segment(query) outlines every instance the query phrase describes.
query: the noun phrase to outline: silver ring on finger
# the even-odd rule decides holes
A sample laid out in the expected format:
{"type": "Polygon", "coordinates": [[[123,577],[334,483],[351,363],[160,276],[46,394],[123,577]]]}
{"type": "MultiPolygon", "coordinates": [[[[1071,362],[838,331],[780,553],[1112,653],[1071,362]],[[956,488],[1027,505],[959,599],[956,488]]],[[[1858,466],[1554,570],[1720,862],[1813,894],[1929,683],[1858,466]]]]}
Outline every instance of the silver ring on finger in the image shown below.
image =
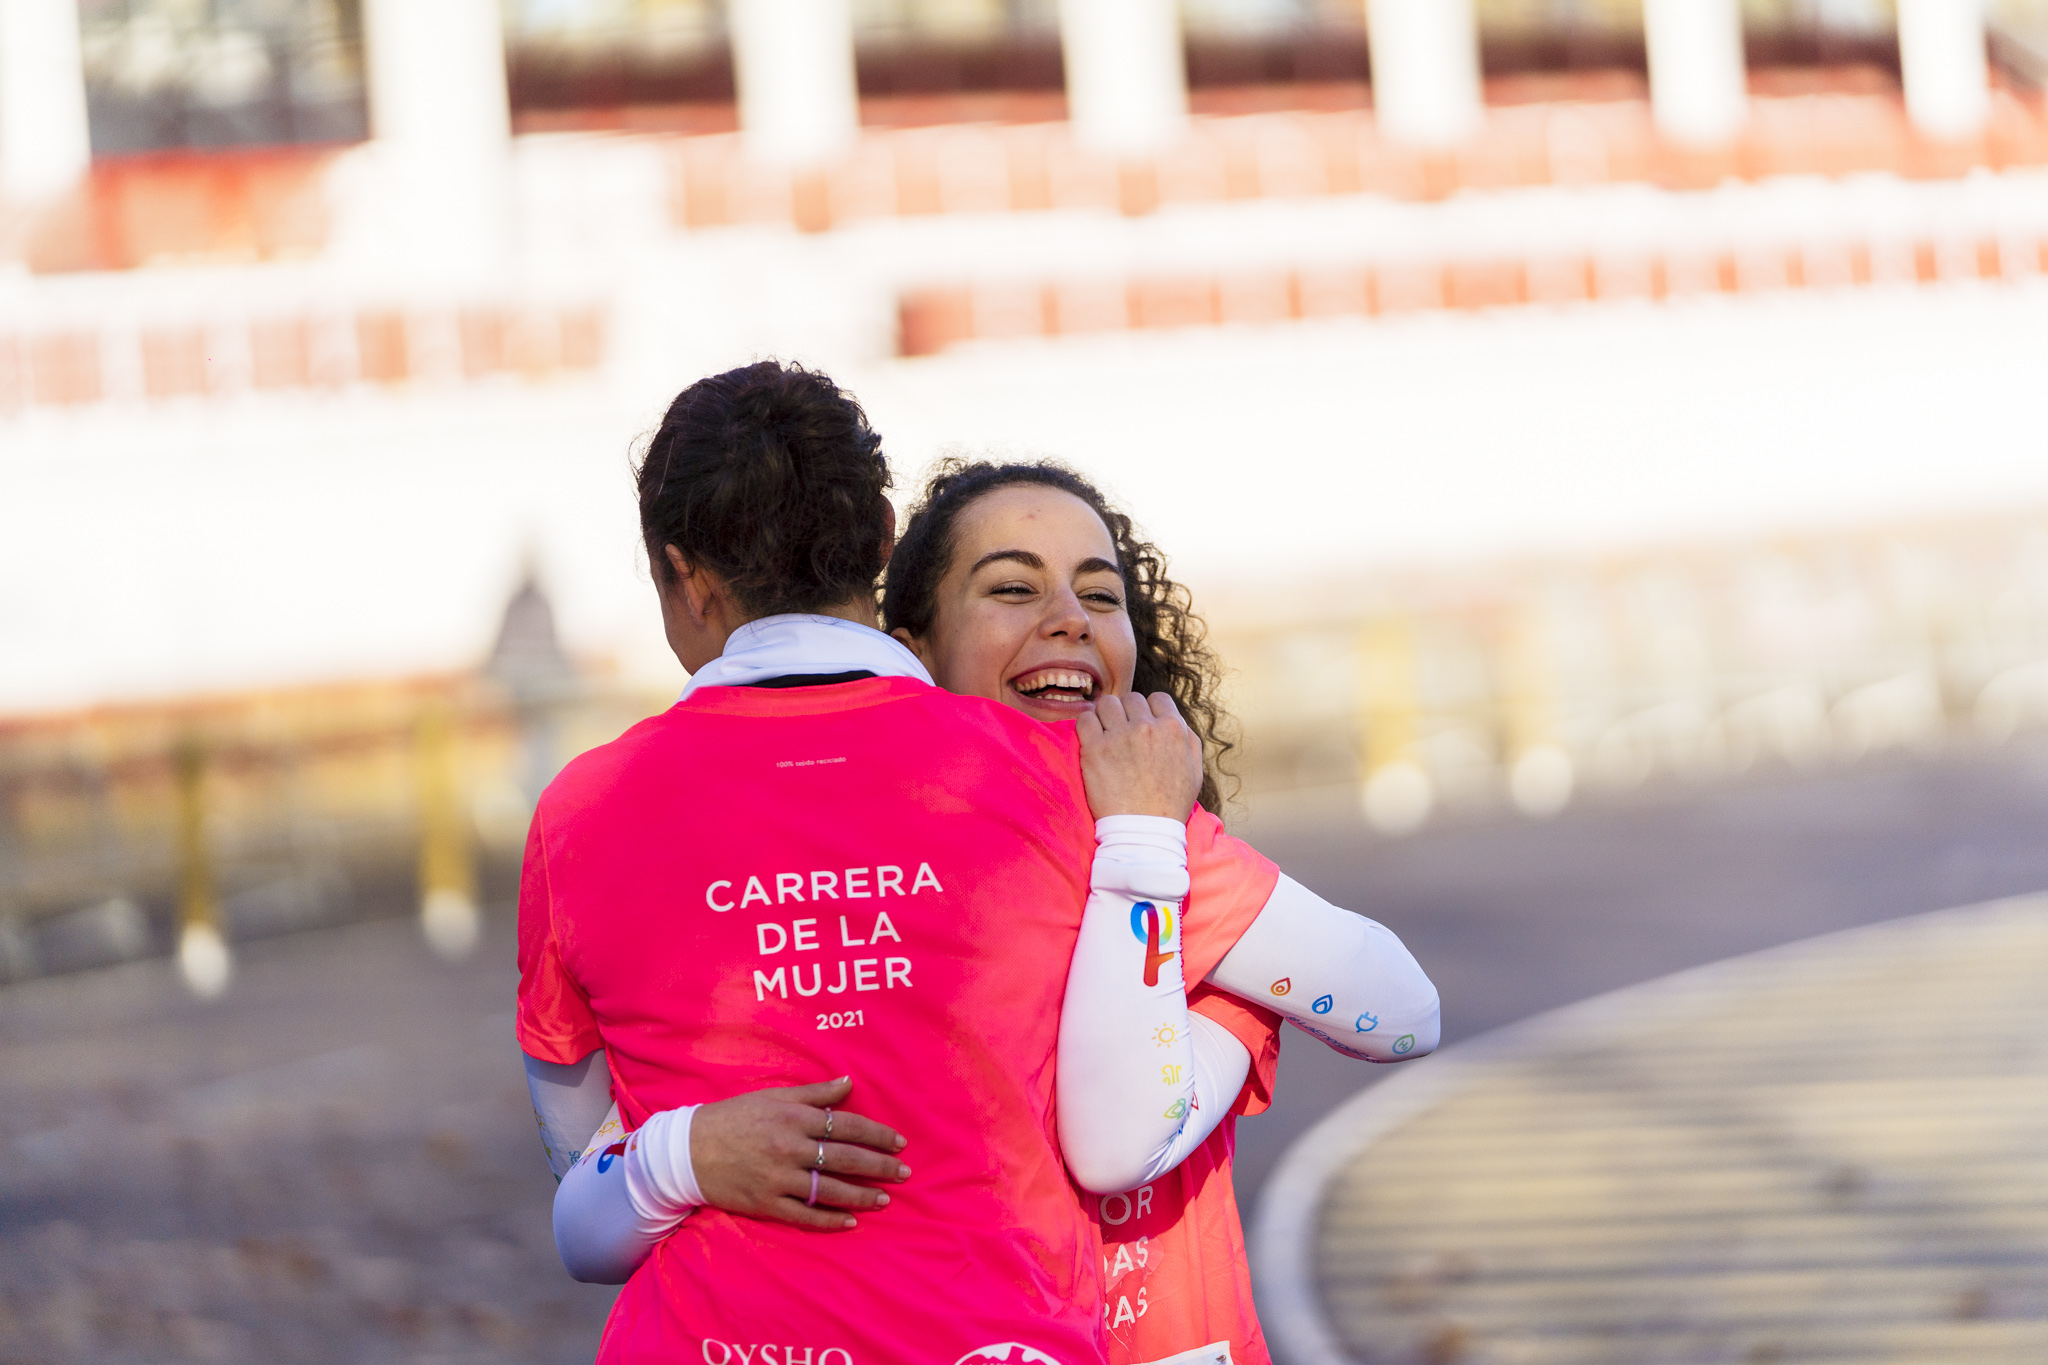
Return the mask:
{"type": "Polygon", "coordinates": [[[826,1159],[826,1154],[824,1145],[822,1141],[817,1144],[817,1153],[811,1168],[814,1172],[823,1170],[826,1159]]]}
{"type": "Polygon", "coordinates": [[[833,1134],[834,1115],[831,1108],[827,1105],[824,1109],[825,1119],[823,1136],[829,1140],[833,1134]]]}

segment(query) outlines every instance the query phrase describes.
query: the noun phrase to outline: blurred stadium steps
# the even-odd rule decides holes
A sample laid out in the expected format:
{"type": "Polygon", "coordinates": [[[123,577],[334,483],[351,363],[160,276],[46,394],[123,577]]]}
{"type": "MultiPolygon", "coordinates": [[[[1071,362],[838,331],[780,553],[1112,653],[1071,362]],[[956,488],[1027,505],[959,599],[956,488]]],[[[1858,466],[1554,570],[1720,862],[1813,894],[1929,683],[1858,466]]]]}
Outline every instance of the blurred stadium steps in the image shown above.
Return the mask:
{"type": "Polygon", "coordinates": [[[1268,1187],[1253,1252],[1263,1312],[1285,1365],[1378,1365],[1382,1362],[1763,1362],[2037,1361],[2048,1351],[2044,1168],[2048,902],[2029,897],[1853,930],[1683,973],[1575,1005],[1452,1048],[1356,1098],[1301,1140],[1268,1187]]]}

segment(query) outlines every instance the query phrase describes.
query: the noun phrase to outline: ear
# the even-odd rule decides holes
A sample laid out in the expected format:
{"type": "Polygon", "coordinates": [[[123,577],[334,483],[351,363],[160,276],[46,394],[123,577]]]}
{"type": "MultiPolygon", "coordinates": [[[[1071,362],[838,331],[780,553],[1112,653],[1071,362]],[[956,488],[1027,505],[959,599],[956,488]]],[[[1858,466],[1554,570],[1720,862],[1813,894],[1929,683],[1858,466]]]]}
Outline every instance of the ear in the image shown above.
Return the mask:
{"type": "Polygon", "coordinates": [[[897,537],[897,521],[895,507],[884,497],[883,502],[885,517],[885,533],[881,554],[882,563],[885,568],[892,557],[897,537]]]}
{"type": "Polygon", "coordinates": [[[926,641],[921,638],[912,636],[905,627],[898,627],[889,632],[891,636],[911,651],[928,672],[932,670],[933,662],[926,641]]]}
{"type": "Polygon", "coordinates": [[[682,596],[692,623],[701,628],[706,624],[708,613],[717,594],[717,588],[709,574],[699,572],[685,560],[676,545],[666,544],[663,549],[673,576],[672,583],[682,596]]]}

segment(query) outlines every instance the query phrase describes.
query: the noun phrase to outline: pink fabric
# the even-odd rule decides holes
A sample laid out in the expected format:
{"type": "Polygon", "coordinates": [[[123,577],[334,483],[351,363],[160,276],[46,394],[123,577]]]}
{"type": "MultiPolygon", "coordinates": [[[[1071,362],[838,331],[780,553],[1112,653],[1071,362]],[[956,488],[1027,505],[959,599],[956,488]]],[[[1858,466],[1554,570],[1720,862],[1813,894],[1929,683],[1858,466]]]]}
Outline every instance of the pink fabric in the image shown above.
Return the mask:
{"type": "MultiPolygon", "coordinates": [[[[762,1088],[852,1075],[851,1109],[905,1131],[914,1177],[853,1232],[823,1235],[703,1209],[661,1245],[619,1295],[600,1348],[599,1361],[805,1360],[821,1365],[950,1364],[983,1347],[1018,1341],[1065,1365],[1104,1359],[1098,1239],[1056,1151],[1052,1067],[1060,1003],[1095,848],[1071,726],[1043,726],[999,705],[897,678],[800,689],[708,688],[571,764],[543,797],[529,842],[520,906],[519,1039],[533,1056],[565,1062],[606,1047],[624,1119],[636,1128],[651,1112],[762,1088]]],[[[1222,953],[1193,922],[1185,930],[1190,958],[1222,953]]]]}
{"type": "MultiPolygon", "coordinates": [[[[1172,1172],[1127,1195],[1088,1198],[1102,1238],[1105,1292],[1104,1317],[1110,1365],[1140,1365],[1222,1340],[1230,1343],[1236,1365],[1271,1365],[1252,1296],[1247,1253],[1232,1178],[1236,1115],[1260,1113],[1272,1103],[1279,1047],[1279,1015],[1199,983],[1189,993],[1190,1008],[1231,1030],[1252,1056],[1251,1071],[1231,1112],[1198,1150],[1172,1172]]],[[[1249,846],[1225,833],[1216,818],[1199,810],[1189,824],[1189,867],[1192,883],[1183,921],[1192,936],[1200,926],[1203,941],[1186,949],[1189,979],[1197,981],[1216,965],[1270,898],[1279,869],[1249,846]]]]}

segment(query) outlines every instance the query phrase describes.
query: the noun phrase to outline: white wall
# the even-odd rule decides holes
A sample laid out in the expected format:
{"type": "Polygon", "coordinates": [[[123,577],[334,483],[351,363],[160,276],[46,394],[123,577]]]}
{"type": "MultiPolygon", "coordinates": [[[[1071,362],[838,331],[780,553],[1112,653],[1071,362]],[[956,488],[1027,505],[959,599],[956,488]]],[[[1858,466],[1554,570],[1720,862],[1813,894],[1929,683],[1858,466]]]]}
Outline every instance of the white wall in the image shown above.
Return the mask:
{"type": "Polygon", "coordinates": [[[0,0],[0,198],[29,203],[60,193],[84,175],[91,161],[77,0],[0,0]]]}
{"type": "Polygon", "coordinates": [[[1903,80],[1909,115],[1919,131],[1939,139],[1965,139],[1980,130],[1989,112],[1988,68],[1983,0],[1898,0],[1898,27],[1903,80]]]}
{"type": "Polygon", "coordinates": [[[851,0],[731,0],[727,11],[742,128],[749,151],[762,158],[800,164],[821,162],[854,142],[859,126],[851,0]]]}
{"type": "Polygon", "coordinates": [[[510,119],[501,18],[495,0],[364,0],[363,12],[370,122],[381,186],[374,194],[381,209],[375,243],[362,247],[375,253],[381,269],[414,269],[434,278],[489,278],[503,268],[514,234],[509,163],[510,119]]]}
{"type": "Polygon", "coordinates": [[[1391,139],[1421,145],[1452,145],[1477,132],[1483,118],[1477,30],[1472,0],[1366,0],[1374,113],[1380,129],[1391,139]]]}
{"type": "Polygon", "coordinates": [[[1075,137],[1084,146],[1113,154],[1140,155],[1167,147],[1184,131],[1188,109],[1183,48],[1175,0],[1061,0],[1059,12],[1070,117],[1075,137]]]}
{"type": "Polygon", "coordinates": [[[1654,117],[1661,133],[1678,142],[1704,146],[1726,143],[1739,131],[1747,113],[1747,92],[1739,0],[1644,0],[1644,19],[1654,117]]]}

